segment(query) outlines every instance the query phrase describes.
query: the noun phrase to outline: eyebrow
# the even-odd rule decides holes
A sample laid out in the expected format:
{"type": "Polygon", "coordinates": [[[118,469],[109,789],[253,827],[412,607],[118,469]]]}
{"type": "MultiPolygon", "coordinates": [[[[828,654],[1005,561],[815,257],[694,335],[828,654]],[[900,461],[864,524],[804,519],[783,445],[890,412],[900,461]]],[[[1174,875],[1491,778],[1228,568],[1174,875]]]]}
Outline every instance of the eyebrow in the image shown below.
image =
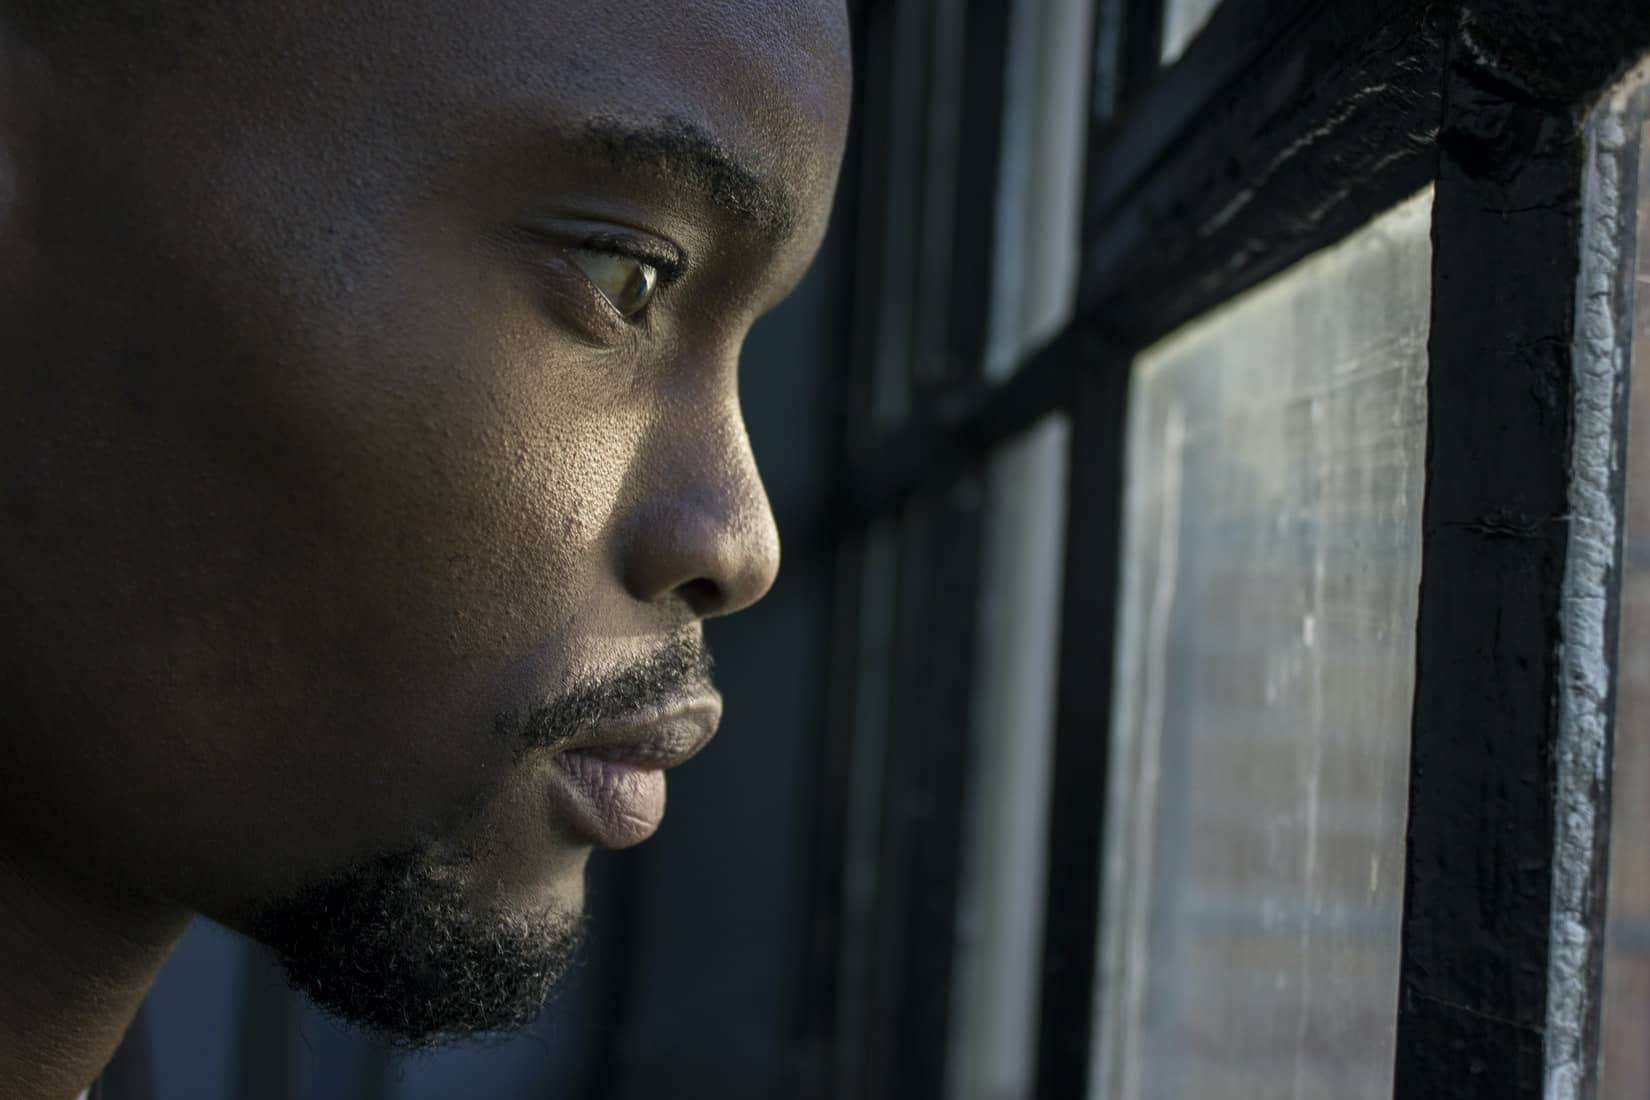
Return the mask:
{"type": "Polygon", "coordinates": [[[797,203],[789,191],[740,160],[703,128],[684,119],[668,118],[656,124],[638,125],[600,117],[585,124],[585,138],[620,169],[649,171],[673,183],[688,186],[701,194],[711,205],[739,220],[751,223],[779,243],[793,234],[797,221],[797,203]]]}

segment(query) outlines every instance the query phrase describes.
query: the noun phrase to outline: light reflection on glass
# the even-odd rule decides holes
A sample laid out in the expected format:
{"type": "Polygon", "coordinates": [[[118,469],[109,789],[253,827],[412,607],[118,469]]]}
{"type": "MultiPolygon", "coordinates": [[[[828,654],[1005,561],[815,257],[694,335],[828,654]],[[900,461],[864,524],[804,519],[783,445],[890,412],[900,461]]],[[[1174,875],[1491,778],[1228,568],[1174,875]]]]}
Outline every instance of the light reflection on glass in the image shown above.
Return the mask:
{"type": "Polygon", "coordinates": [[[1162,41],[1162,63],[1166,66],[1177,60],[1208,21],[1219,4],[1220,0],[1166,0],[1162,41]]]}

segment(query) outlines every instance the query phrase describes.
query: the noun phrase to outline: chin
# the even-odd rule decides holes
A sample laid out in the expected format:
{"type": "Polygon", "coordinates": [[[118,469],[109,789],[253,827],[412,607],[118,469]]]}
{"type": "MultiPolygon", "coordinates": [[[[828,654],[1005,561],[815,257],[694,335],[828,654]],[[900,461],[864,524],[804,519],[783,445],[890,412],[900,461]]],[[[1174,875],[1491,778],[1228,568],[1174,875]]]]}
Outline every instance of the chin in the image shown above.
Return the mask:
{"type": "Polygon", "coordinates": [[[326,1012],[404,1048],[426,1048],[518,1029],[532,1022],[572,964],[583,938],[582,877],[573,890],[560,880],[526,892],[532,897],[481,899],[460,883],[465,876],[421,853],[401,853],[356,865],[317,885],[259,906],[246,924],[248,933],[275,952],[291,984],[326,1012]]]}

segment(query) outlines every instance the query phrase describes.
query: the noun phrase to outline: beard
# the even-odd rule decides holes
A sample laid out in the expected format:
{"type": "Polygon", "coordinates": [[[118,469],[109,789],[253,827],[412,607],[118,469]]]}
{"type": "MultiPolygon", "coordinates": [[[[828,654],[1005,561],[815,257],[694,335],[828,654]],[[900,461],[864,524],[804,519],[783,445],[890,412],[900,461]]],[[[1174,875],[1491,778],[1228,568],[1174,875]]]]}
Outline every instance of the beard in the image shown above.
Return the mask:
{"type": "MultiPolygon", "coordinates": [[[[429,839],[422,847],[362,862],[321,883],[260,907],[251,917],[247,931],[277,954],[289,982],[325,1011],[411,1050],[524,1027],[534,1019],[574,960],[585,930],[582,911],[549,907],[524,914],[479,905],[462,889],[476,852],[457,858],[438,859],[439,842],[429,839]]],[[[523,755],[552,750],[603,721],[624,716],[712,683],[713,662],[696,633],[684,631],[654,654],[606,678],[578,684],[559,698],[527,711],[498,715],[493,732],[523,755]]]]}
{"type": "Polygon", "coordinates": [[[322,884],[264,906],[252,919],[250,934],[276,952],[289,981],[319,1007],[350,1024],[367,1029],[405,1049],[419,1049],[527,1026],[537,1015],[571,965],[583,937],[583,914],[553,907],[525,914],[478,907],[451,873],[421,854],[397,854],[360,865],[322,884]]]}

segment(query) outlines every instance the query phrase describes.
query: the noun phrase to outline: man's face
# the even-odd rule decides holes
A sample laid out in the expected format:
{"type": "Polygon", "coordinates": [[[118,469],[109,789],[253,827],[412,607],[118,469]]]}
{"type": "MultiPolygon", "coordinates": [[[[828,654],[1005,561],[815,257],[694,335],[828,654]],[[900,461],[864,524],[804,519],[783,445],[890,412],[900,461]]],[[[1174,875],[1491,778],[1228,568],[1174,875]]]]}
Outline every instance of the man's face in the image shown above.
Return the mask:
{"type": "MultiPolygon", "coordinates": [[[[779,543],[737,406],[736,365],[745,331],[801,278],[820,241],[844,142],[849,78],[845,24],[838,4],[715,0],[644,5],[513,0],[201,4],[158,4],[142,34],[90,21],[61,38],[10,37],[0,79],[0,638],[6,693],[0,708],[0,853],[117,898],[197,911],[267,934],[358,903],[423,910],[430,936],[469,926],[508,956],[572,927],[592,846],[633,844],[656,826],[664,796],[657,770],[696,748],[717,714],[699,623],[755,602],[774,580],[779,543]]],[[[422,1023],[426,1034],[497,1020],[422,1023]]]]}

